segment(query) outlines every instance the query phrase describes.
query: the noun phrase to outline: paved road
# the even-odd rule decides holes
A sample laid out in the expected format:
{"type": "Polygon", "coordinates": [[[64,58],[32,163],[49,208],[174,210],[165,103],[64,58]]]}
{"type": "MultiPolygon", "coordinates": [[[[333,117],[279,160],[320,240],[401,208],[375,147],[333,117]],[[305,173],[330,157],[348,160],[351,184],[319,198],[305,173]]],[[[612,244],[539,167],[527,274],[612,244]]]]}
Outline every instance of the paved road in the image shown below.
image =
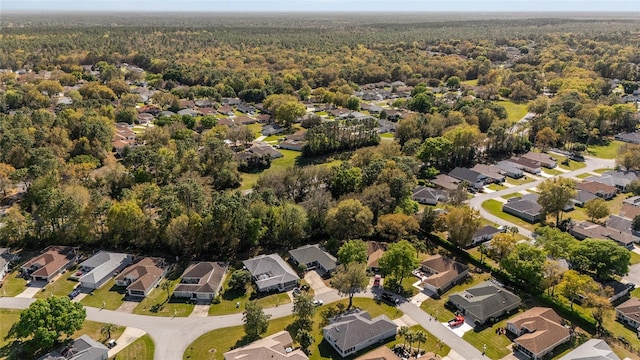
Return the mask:
{"type": "MultiPolygon", "coordinates": [[[[541,183],[544,179],[540,179],[526,184],[516,186],[490,193],[480,194],[469,200],[469,205],[479,211],[481,216],[490,221],[500,225],[513,226],[514,224],[500,218],[491,214],[482,207],[482,203],[487,200],[492,199],[508,194],[528,189],[536,186],[541,183]]],[[[605,168],[612,168],[616,165],[614,160],[604,159],[589,157],[585,157],[586,167],[574,171],[563,173],[557,176],[564,177],[572,177],[598,169],[605,168]]],[[[531,237],[531,231],[519,226],[518,225],[519,233],[527,237],[531,237]]]]}

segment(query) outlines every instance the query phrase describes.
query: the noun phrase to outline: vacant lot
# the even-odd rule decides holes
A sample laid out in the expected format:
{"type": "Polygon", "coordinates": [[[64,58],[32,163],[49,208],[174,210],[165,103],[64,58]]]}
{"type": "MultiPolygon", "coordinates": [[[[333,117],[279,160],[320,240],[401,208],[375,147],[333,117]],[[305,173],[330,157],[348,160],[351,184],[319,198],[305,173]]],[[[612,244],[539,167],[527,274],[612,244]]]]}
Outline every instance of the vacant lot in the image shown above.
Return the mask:
{"type": "Polygon", "coordinates": [[[615,159],[621,146],[625,144],[620,141],[615,140],[606,145],[592,145],[588,147],[587,151],[590,155],[601,158],[608,159],[615,159]]]}

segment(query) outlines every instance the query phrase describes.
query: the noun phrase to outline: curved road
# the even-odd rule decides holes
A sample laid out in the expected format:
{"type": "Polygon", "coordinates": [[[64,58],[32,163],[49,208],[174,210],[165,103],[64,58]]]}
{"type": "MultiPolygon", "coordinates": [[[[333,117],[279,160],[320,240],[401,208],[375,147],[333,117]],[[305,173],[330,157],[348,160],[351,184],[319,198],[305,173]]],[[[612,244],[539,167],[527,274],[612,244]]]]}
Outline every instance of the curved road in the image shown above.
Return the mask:
{"type": "MultiPolygon", "coordinates": [[[[536,186],[546,179],[545,178],[525,184],[516,186],[490,193],[485,193],[477,195],[469,200],[469,206],[478,210],[483,218],[500,225],[510,226],[514,226],[514,224],[493,215],[487,211],[482,207],[482,203],[490,199],[494,199],[501,196],[528,189],[536,186]]],[[[598,169],[607,168],[614,168],[615,164],[615,160],[589,157],[585,156],[586,167],[557,175],[561,177],[572,177],[598,169]]],[[[519,233],[527,237],[531,237],[531,231],[519,226],[518,225],[519,233]]]]}

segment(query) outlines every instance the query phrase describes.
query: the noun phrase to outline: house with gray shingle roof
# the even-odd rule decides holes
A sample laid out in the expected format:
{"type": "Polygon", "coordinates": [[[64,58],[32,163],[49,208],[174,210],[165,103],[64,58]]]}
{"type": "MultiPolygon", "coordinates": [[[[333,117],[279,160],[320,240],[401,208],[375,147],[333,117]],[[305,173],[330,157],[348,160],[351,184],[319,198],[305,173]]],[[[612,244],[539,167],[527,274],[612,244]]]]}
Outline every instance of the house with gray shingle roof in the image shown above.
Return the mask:
{"type": "Polygon", "coordinates": [[[495,321],[500,317],[517,309],[521,304],[521,299],[516,295],[497,284],[491,281],[485,281],[475,286],[467,289],[461,292],[451,295],[448,300],[448,303],[461,311],[467,320],[477,325],[481,325],[489,321],[495,321]]]}
{"type": "Polygon", "coordinates": [[[346,357],[374,344],[385,340],[396,335],[397,329],[397,325],[384,314],[372,319],[368,312],[364,311],[357,311],[341,315],[333,319],[333,322],[323,328],[323,337],[342,357],[346,357]]]}
{"type": "Polygon", "coordinates": [[[440,201],[447,201],[447,195],[443,191],[433,188],[421,186],[418,186],[413,189],[412,196],[412,200],[416,201],[421,204],[432,205],[436,205],[440,201]]]}
{"type": "Polygon", "coordinates": [[[173,296],[180,298],[202,299],[209,300],[213,299],[219,291],[223,283],[228,267],[228,263],[222,262],[193,262],[186,268],[181,277],[181,281],[174,289],[173,296]]]}
{"type": "Polygon", "coordinates": [[[631,297],[630,299],[619,305],[615,308],[616,314],[616,319],[624,324],[629,327],[635,330],[640,337],[640,298],[635,297],[631,297]]]}
{"type": "Polygon", "coordinates": [[[80,282],[80,286],[89,289],[97,289],[101,287],[124,268],[132,263],[132,256],[128,254],[101,251],[90,258],[79,264],[79,269],[71,278],[76,279],[80,282]]]}
{"type": "Polygon", "coordinates": [[[296,272],[277,254],[272,254],[268,255],[262,255],[243,261],[245,267],[250,272],[259,292],[279,291],[279,292],[291,290],[297,285],[300,279],[296,272]]]}
{"type": "Polygon", "coordinates": [[[62,348],[51,352],[39,358],[38,360],[108,360],[108,348],[104,345],[94,340],[87,335],[82,335],[62,348]]]}
{"type": "Polygon", "coordinates": [[[507,202],[503,204],[502,209],[503,212],[510,214],[525,220],[531,223],[536,223],[542,219],[543,208],[536,202],[526,198],[519,197],[517,198],[511,198],[507,200],[507,202]]]}
{"type": "Polygon", "coordinates": [[[321,275],[322,275],[335,271],[337,264],[337,259],[333,256],[321,249],[316,243],[315,245],[306,245],[289,251],[289,253],[293,262],[298,265],[304,265],[308,271],[314,269],[321,275]]]}
{"type": "Polygon", "coordinates": [[[624,192],[628,192],[628,187],[633,181],[638,179],[636,172],[632,171],[611,170],[605,172],[600,176],[591,176],[584,179],[584,182],[592,181],[616,187],[619,191],[624,192]]]}
{"type": "Polygon", "coordinates": [[[620,360],[620,358],[616,355],[605,341],[600,339],[590,339],[570,352],[556,360],[620,360]]]}

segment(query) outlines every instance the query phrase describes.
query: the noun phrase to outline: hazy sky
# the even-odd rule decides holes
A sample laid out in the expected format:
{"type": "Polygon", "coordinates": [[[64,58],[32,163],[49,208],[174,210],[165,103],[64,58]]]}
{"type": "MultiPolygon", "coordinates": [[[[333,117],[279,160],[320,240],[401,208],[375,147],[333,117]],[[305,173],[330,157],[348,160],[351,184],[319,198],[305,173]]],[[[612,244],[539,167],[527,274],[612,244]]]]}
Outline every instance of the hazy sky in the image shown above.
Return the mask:
{"type": "Polygon", "coordinates": [[[150,12],[167,11],[259,12],[370,12],[374,11],[419,12],[436,12],[440,11],[467,12],[565,12],[640,12],[640,0],[0,0],[0,11],[13,11],[17,10],[42,11],[142,11],[150,12]]]}

